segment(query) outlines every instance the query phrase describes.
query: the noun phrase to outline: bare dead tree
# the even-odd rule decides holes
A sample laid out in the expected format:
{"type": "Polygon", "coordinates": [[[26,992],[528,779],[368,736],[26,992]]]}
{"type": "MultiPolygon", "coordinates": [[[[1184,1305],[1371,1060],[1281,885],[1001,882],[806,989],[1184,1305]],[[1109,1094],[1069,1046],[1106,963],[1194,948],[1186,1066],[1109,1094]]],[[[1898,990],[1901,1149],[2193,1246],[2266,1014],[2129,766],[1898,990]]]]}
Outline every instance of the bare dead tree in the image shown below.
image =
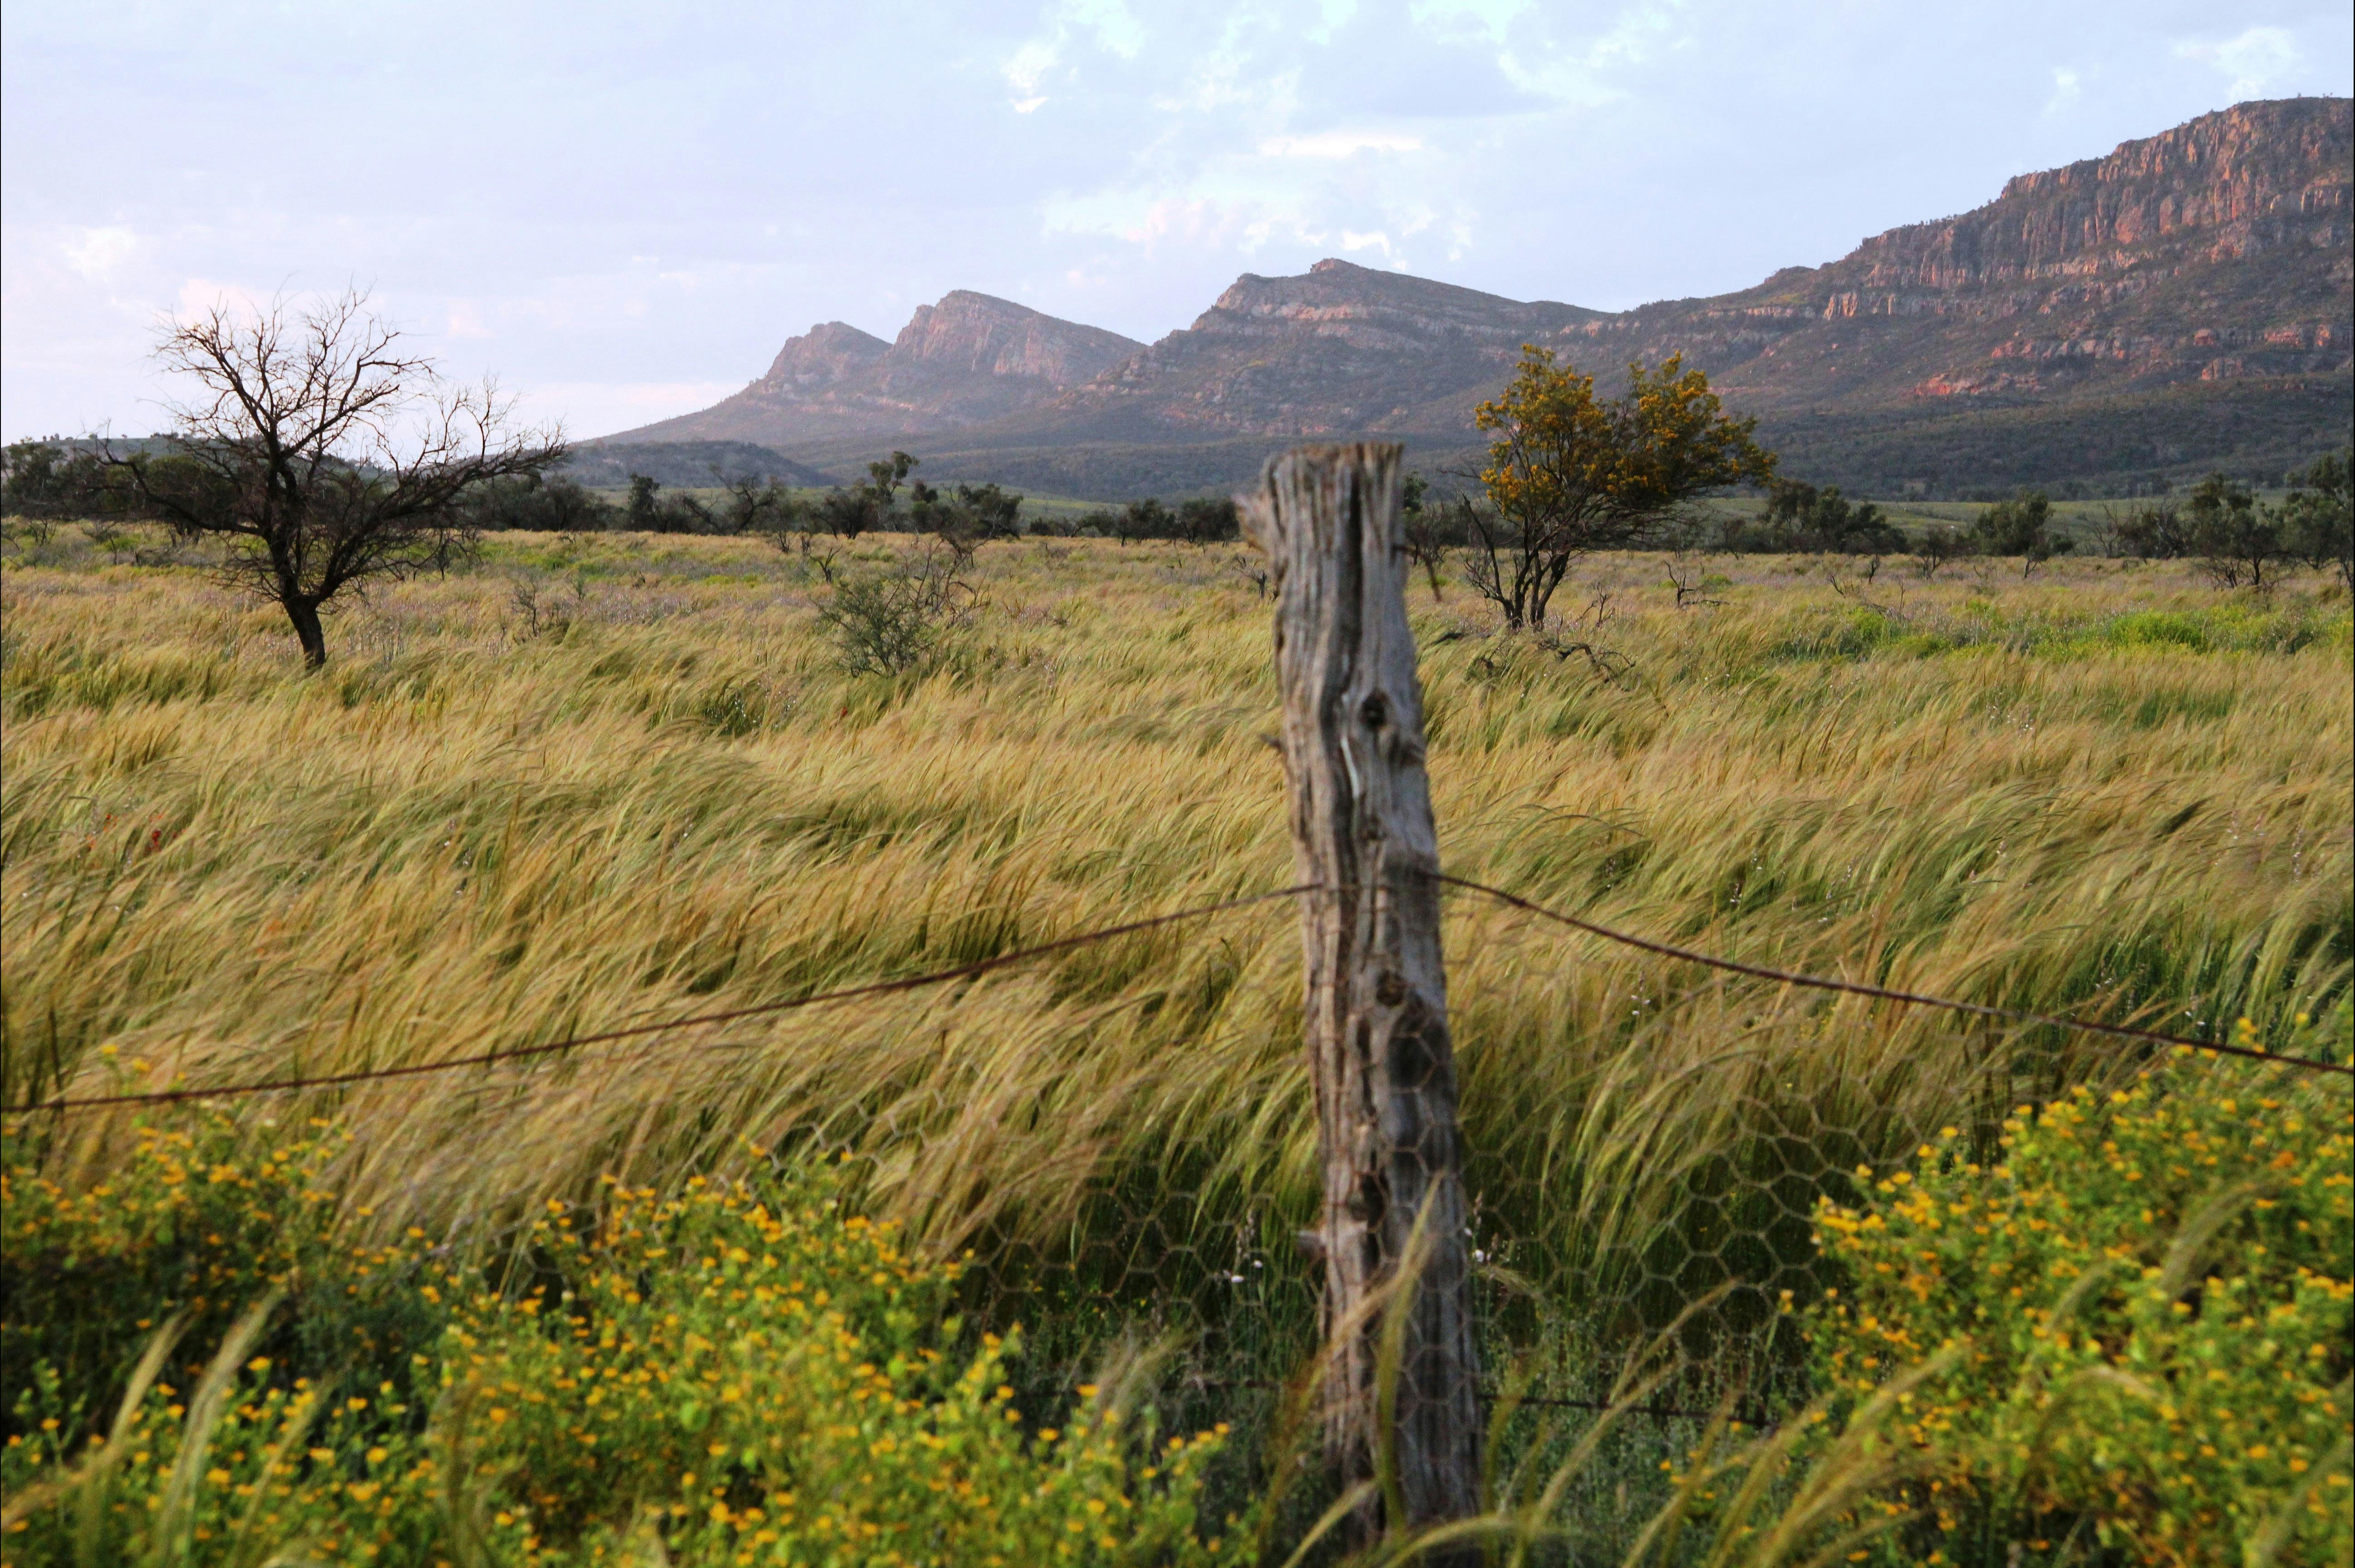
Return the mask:
{"type": "Polygon", "coordinates": [[[310,670],[326,662],[321,609],[346,588],[442,567],[473,538],[463,504],[475,489],[499,480],[540,474],[568,455],[559,429],[523,429],[494,381],[466,387],[444,380],[431,359],[400,349],[400,334],[371,311],[365,292],[353,291],[293,317],[281,302],[248,320],[223,307],[170,326],[155,353],[168,370],[195,379],[200,394],[169,408],[174,428],[164,453],[105,454],[108,475],[125,499],[186,537],[214,536],[229,544],[223,576],[279,603],[289,616],[310,670]]]}
{"type": "Polygon", "coordinates": [[[1873,599],[1873,586],[1882,561],[1875,555],[1861,570],[1845,570],[1836,558],[1826,557],[1824,563],[1825,580],[1835,595],[1901,626],[1912,624],[1903,606],[1908,593],[1902,581],[1896,581],[1897,602],[1873,599]]]}

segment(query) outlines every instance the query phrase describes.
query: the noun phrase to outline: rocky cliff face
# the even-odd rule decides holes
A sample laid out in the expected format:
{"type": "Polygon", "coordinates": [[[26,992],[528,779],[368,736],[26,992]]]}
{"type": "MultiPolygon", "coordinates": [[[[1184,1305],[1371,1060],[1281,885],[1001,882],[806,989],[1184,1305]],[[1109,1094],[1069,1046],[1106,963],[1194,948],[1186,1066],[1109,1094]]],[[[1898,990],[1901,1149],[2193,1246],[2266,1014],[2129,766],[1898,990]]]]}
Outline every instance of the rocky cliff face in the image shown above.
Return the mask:
{"type": "Polygon", "coordinates": [[[1684,354],[1737,406],[1764,415],[1796,409],[1879,409],[1949,397],[2014,402],[2257,376],[2350,373],[2350,106],[2347,100],[2295,100],[2242,105],[2063,169],[2015,177],[1994,203],[1957,217],[1889,231],[1828,268],[1788,268],[1743,293],[1606,313],[1548,302],[1526,303],[1326,260],[1302,278],[1243,277],[1198,321],[1022,421],[1028,431],[1097,439],[1317,436],[1373,430],[1468,439],[1474,406],[1503,383],[1522,343],[1545,343],[1579,367],[1609,374],[1629,360],[1684,354]]]}
{"type": "Polygon", "coordinates": [[[1887,428],[1969,409],[2084,407],[2186,391],[2144,442],[2154,453],[2182,447],[2173,431],[2199,427],[2198,391],[2229,383],[2239,429],[2264,425],[2262,387],[2282,387],[2314,427],[2317,392],[2342,402],[2355,369],[2350,251],[2350,103],[2342,98],[2245,103],[2067,167],[2014,177],[1994,202],[1962,216],[1888,231],[1828,267],[1786,269],[1742,292],[1606,313],[1549,302],[1525,302],[1329,259],[1298,277],[1242,276],[1196,322],[1149,346],[963,291],[919,311],[892,344],[834,323],[789,342],[766,376],[713,409],[613,439],[745,439],[837,464],[896,443],[996,472],[1019,450],[1056,489],[1085,488],[1086,461],[1041,456],[1091,447],[1230,444],[1235,464],[1256,465],[1257,442],[1382,432],[1458,450],[1474,440],[1473,407],[1502,386],[1523,343],[1549,344],[1572,365],[1609,376],[1628,361],[1684,354],[1738,410],[1761,414],[1769,430],[1887,428]]]}
{"type": "Polygon", "coordinates": [[[884,358],[885,376],[951,377],[971,376],[1027,379],[1060,388],[1081,382],[1135,354],[1142,345],[1119,334],[1055,318],[1002,300],[966,291],[954,291],[935,305],[920,307],[884,358]]]}
{"type": "Polygon", "coordinates": [[[2062,169],[2014,177],[1995,202],[1961,217],[1890,230],[1825,269],[1791,269],[1739,295],[1650,306],[1584,326],[1579,334],[1621,355],[1681,350],[1713,373],[1726,392],[1757,409],[1881,406],[1925,397],[2036,399],[2251,376],[2350,373],[2350,101],[2307,99],[2243,104],[2062,169]]]}
{"type": "Polygon", "coordinates": [[[1151,424],[1206,433],[1316,436],[1359,429],[1413,428],[1425,403],[1500,378],[1524,342],[1550,336],[1597,313],[1554,302],[1523,303],[1466,289],[1327,259],[1298,277],[1243,276],[1188,329],[1171,334],[1057,401],[1050,417],[1151,424]]]}
{"type": "Polygon", "coordinates": [[[890,344],[845,323],[832,322],[814,325],[808,334],[788,339],[762,380],[753,384],[777,397],[833,387],[871,368],[889,351],[890,344]]]}
{"type": "Polygon", "coordinates": [[[935,304],[920,307],[891,344],[843,323],[826,323],[787,341],[763,376],[714,408],[606,439],[616,441],[747,440],[774,447],[841,438],[911,436],[981,424],[1043,405],[1056,394],[1128,357],[1143,346],[1116,334],[1053,318],[1018,304],[967,291],[955,291],[935,304]]]}

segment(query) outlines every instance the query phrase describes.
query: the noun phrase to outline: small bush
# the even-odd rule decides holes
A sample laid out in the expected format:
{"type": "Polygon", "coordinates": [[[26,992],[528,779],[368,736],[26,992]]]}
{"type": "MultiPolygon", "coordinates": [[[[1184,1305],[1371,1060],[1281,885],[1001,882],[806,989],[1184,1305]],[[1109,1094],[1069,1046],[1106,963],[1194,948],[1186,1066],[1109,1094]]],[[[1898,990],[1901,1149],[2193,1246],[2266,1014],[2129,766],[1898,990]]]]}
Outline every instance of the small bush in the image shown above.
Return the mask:
{"type": "Polygon", "coordinates": [[[913,560],[841,582],[832,600],[820,612],[820,618],[833,634],[842,667],[854,673],[894,675],[928,669],[935,661],[946,637],[967,620],[976,601],[975,590],[958,575],[953,551],[929,546],[913,560]]]}
{"type": "Polygon", "coordinates": [[[340,1246],[332,1239],[336,1203],[323,1177],[346,1140],[317,1126],[306,1126],[262,1156],[241,1153],[229,1123],[208,1118],[181,1128],[137,1128],[129,1158],[103,1181],[74,1193],[42,1175],[16,1133],[0,1175],[0,1282],[6,1303],[0,1323],[0,1361],[7,1377],[5,1428],[12,1440],[32,1430],[18,1409],[33,1369],[46,1369],[68,1404],[43,1407],[31,1423],[54,1419],[57,1441],[74,1443],[112,1406],[156,1323],[186,1313],[186,1344],[202,1346],[219,1340],[244,1308],[274,1288],[293,1291],[267,1348],[288,1356],[312,1346],[349,1369],[400,1372],[407,1353],[438,1333],[438,1314],[397,1284],[400,1261],[393,1251],[340,1246]]]}
{"type": "Polygon", "coordinates": [[[314,1183],[332,1137],[234,1158],[216,1123],[195,1135],[149,1131],[123,1176],[72,1199],[12,1159],[7,1226],[10,1435],[0,1462],[9,1504],[5,1561],[255,1565],[286,1560],[541,1564],[655,1560],[687,1565],[879,1563],[1210,1563],[1242,1554],[1241,1531],[1198,1527],[1203,1472],[1223,1436],[1163,1436],[1124,1390],[1083,1386],[1025,1414],[1007,1381],[1019,1335],[968,1337],[947,1310],[961,1268],[910,1256],[891,1228],[847,1213],[834,1167],[803,1163],[748,1183],[691,1180],[677,1198],[607,1183],[592,1206],[552,1205],[527,1234],[508,1290],[433,1262],[419,1234],[394,1247],[332,1248],[320,1220],[334,1201],[314,1183]],[[376,1341],[290,1337],[279,1321],[318,1317],[306,1297],[346,1302],[392,1294],[446,1328],[399,1361],[406,1379],[379,1376],[376,1341]],[[95,1423],[91,1390],[128,1383],[117,1416],[95,1423]],[[78,1283],[69,1295],[19,1290],[35,1268],[78,1283]]]}
{"type": "MultiPolygon", "coordinates": [[[[1932,1523],[1903,1561],[1973,1560],[1985,1542],[2098,1544],[2154,1564],[2236,1563],[2267,1542],[2286,1562],[2345,1561],[2355,1540],[2350,1522],[2350,1306],[2355,1306],[2355,1171],[2346,1091],[2329,1082],[2208,1057],[2174,1062],[2105,1097],[2082,1087],[2037,1116],[2015,1113],[1983,1162],[1955,1128],[1878,1187],[1870,1208],[1823,1207],[1820,1239],[1849,1280],[1815,1316],[1819,1377],[1858,1398],[1941,1351],[1957,1355],[1951,1371],[1923,1380],[1906,1401],[1906,1437],[1925,1456],[1928,1478],[1903,1500],[1927,1509],[1932,1523]]],[[[2296,1054],[2348,1059],[2349,1010],[2340,1004],[2328,1044],[2303,1030],[2296,1054]]]]}
{"type": "Polygon", "coordinates": [[[445,1367],[445,1408],[466,1414],[475,1465],[517,1478],[538,1537],[551,1542],[611,1543],[651,1520],[679,1562],[1203,1562],[1217,1555],[1193,1534],[1200,1468],[1217,1437],[1158,1439],[1151,1421],[1089,1386],[1067,1425],[1028,1430],[1003,1378],[1015,1344],[989,1336],[959,1350],[957,1321],[943,1317],[959,1269],[911,1259],[890,1228],[847,1214],[822,1169],[753,1186],[694,1181],[677,1200],[612,1187],[602,1214],[555,1213],[535,1228],[541,1256],[565,1285],[510,1301],[484,1297],[459,1315],[445,1367]]]}

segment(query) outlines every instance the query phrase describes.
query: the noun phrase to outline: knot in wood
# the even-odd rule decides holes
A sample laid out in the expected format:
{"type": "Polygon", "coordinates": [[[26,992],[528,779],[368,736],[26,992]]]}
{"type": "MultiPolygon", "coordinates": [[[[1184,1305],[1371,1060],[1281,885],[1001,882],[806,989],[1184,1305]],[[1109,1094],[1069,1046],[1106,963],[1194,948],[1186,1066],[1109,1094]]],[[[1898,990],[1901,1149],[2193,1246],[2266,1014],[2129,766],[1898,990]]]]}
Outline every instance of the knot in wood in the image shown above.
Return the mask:
{"type": "Polygon", "coordinates": [[[1369,728],[1379,729],[1388,722],[1388,708],[1386,699],[1380,692],[1373,692],[1365,698],[1360,710],[1362,722],[1369,728]]]}
{"type": "Polygon", "coordinates": [[[1405,1002],[1410,993],[1408,984],[1404,978],[1395,969],[1385,969],[1379,978],[1375,989],[1376,1001],[1382,1005],[1394,1007],[1405,1002]]]}

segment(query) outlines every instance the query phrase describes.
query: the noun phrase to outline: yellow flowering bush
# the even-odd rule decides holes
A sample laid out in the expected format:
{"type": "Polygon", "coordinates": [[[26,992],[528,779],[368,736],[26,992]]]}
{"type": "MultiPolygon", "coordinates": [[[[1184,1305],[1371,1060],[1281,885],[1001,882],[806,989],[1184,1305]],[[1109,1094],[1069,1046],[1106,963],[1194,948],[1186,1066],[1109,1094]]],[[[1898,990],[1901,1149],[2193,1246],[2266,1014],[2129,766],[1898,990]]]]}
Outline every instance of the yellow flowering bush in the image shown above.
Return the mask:
{"type": "Polygon", "coordinates": [[[117,1428],[70,1454],[52,1427],[11,1439],[0,1464],[0,1488],[11,1497],[10,1521],[0,1540],[0,1564],[164,1563],[258,1565],[288,1548],[320,1563],[430,1563],[447,1559],[437,1503],[441,1489],[435,1462],[405,1419],[411,1410],[381,1383],[375,1397],[338,1394],[301,1378],[291,1387],[270,1387],[271,1359],[257,1357],[241,1376],[227,1366],[219,1394],[208,1401],[208,1387],[156,1383],[117,1428]]]}
{"type": "Polygon", "coordinates": [[[1028,1427],[1003,1377],[1013,1346],[989,1335],[960,1352],[956,1319],[943,1317],[957,1266],[921,1264],[900,1249],[892,1228],[841,1213],[831,1181],[807,1175],[757,1186],[695,1181],[675,1200],[611,1185],[598,1213],[551,1213],[534,1228],[545,1267],[562,1279],[518,1299],[481,1296],[461,1309],[448,1340],[442,1404],[452,1438],[479,1468],[513,1477],[503,1518],[528,1520],[532,1548],[544,1561],[620,1554],[631,1531],[660,1531],[675,1561],[719,1563],[1215,1563],[1222,1544],[1195,1530],[1201,1470],[1220,1435],[1157,1437],[1151,1420],[1090,1387],[1063,1425],[1028,1427]]]}
{"type": "Polygon", "coordinates": [[[1019,1411],[1007,1378],[1018,1337],[967,1336],[948,1310],[960,1269],[911,1257],[891,1229],[845,1211],[834,1171],[802,1165],[751,1183],[695,1180],[671,1199],[608,1183],[592,1206],[554,1206],[529,1229],[506,1291],[434,1262],[423,1238],[368,1249],[334,1245],[330,1196],[313,1183],[333,1140],[234,1160],[197,1133],[147,1132],[120,1176],[80,1197],[12,1163],[6,1256],[12,1281],[51,1267],[66,1277],[10,1299],[12,1431],[0,1461],[8,1503],[0,1564],[154,1561],[257,1567],[283,1552],[322,1563],[564,1564],[663,1559],[683,1564],[1210,1563],[1244,1555],[1242,1531],[1198,1520],[1204,1470],[1224,1432],[1167,1436],[1118,1393],[1082,1387],[1049,1410],[1019,1411]],[[364,1337],[378,1296],[440,1327],[385,1377],[389,1339],[364,1337]],[[49,1316],[82,1305],[120,1317],[141,1287],[156,1293],[140,1318],[88,1340],[49,1316]],[[344,1343],[300,1329],[325,1300],[343,1312],[344,1343]]]}
{"type": "MultiPolygon", "coordinates": [[[[2107,1096],[2082,1088],[2031,1116],[2024,1108],[2003,1124],[1999,1154],[1982,1165],[1953,1128],[1875,1188],[1869,1206],[1821,1208],[1819,1238],[1848,1278],[1813,1314],[1819,1377],[1859,1398],[1945,1350],[1955,1359],[1902,1399],[1903,1432],[1925,1462],[1907,1500],[1924,1510],[1924,1531],[1901,1551],[1901,1561],[2020,1561],[2005,1552],[2120,1551],[2136,1562],[2190,1564],[2250,1561],[2344,1562],[2355,1543],[2350,1522],[2350,1328],[2355,1328],[2355,1147],[2344,1080],[2184,1054],[2107,1096]]],[[[2301,1028],[2296,1054],[2349,1060],[2350,1012],[2342,1003],[2327,1031],[2301,1028]]]]}
{"type": "Polygon", "coordinates": [[[0,1366],[8,1369],[5,1432],[20,1436],[49,1419],[68,1445],[111,1414],[143,1345],[164,1319],[184,1313],[178,1370],[192,1377],[240,1313],[268,1290],[285,1289],[289,1302],[262,1346],[282,1365],[329,1355],[340,1370],[371,1383],[391,1375],[406,1386],[410,1355],[437,1337],[442,1314],[413,1289],[423,1259],[412,1247],[346,1245],[336,1240],[338,1204],[327,1174],[347,1140],[325,1122],[306,1122],[258,1151],[228,1117],[197,1113],[183,1126],[134,1125],[128,1154],[102,1181],[71,1188],[44,1174],[33,1129],[11,1128],[0,1172],[0,1366]]]}

